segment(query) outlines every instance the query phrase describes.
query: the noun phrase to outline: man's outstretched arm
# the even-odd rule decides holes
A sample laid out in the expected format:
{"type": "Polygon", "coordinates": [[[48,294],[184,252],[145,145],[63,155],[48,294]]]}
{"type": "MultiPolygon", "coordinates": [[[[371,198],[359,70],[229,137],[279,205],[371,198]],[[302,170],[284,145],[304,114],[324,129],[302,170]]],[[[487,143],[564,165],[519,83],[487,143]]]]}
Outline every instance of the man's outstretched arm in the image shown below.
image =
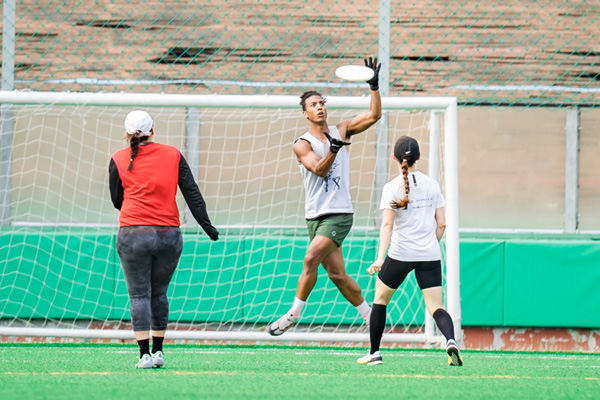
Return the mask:
{"type": "Polygon", "coordinates": [[[338,129],[345,140],[349,139],[353,135],[360,133],[366,130],[374,124],[380,119],[382,114],[381,101],[378,84],[379,84],[379,71],[382,65],[377,63],[377,59],[368,58],[364,60],[367,67],[373,69],[375,76],[366,82],[369,83],[371,91],[371,97],[370,108],[368,112],[360,114],[350,120],[344,121],[337,125],[338,129]]]}

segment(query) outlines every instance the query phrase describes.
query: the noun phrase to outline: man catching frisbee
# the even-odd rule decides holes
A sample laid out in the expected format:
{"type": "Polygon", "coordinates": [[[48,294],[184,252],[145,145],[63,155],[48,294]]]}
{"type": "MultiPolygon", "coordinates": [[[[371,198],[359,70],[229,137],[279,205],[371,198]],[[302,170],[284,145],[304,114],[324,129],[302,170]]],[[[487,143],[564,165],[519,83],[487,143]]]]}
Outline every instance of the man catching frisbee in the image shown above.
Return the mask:
{"type": "Polygon", "coordinates": [[[371,99],[369,111],[334,125],[327,125],[327,115],[326,100],[318,91],[305,91],[300,97],[302,113],[309,123],[309,130],[294,142],[293,148],[303,179],[305,191],[305,216],[311,241],[304,257],[303,270],[299,279],[295,298],[291,310],[267,327],[268,333],[274,336],[281,335],[297,321],[308,298],[317,281],[319,264],[324,267],[329,277],[348,301],[355,307],[368,324],[371,308],[363,298],[358,283],[346,273],[341,246],[353,223],[353,209],[350,196],[349,183],[350,157],[346,148],[352,136],[365,131],[380,119],[382,112],[378,83],[381,64],[377,64],[377,58],[367,58],[364,64],[373,71],[373,76],[368,81],[371,91],[371,99]]]}

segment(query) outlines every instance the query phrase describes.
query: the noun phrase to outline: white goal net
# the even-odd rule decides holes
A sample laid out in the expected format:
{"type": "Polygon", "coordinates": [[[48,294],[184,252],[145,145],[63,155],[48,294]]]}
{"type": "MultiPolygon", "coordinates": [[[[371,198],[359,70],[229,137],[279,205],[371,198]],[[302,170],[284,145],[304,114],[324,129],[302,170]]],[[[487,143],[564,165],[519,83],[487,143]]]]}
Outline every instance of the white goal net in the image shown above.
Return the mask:
{"type": "MultiPolygon", "coordinates": [[[[275,339],[265,332],[266,326],[291,307],[308,240],[304,211],[304,195],[300,174],[292,149],[293,141],[308,129],[296,96],[161,95],[135,94],[0,92],[1,113],[0,179],[0,337],[41,336],[132,338],[127,291],[115,247],[119,213],[112,207],[108,187],[108,165],[111,154],[125,146],[123,117],[132,109],[145,108],[155,119],[155,141],[178,147],[190,165],[207,204],[208,213],[221,235],[217,242],[211,242],[188,213],[182,197],[178,197],[184,241],[183,255],[169,290],[170,322],[167,338],[198,340],[305,341],[368,341],[368,330],[353,306],[346,301],[322,270],[297,326],[275,339]]],[[[447,231],[443,241],[445,302],[460,332],[456,102],[454,98],[383,98],[384,116],[378,125],[355,137],[349,147],[351,163],[351,193],[355,211],[354,226],[343,247],[346,270],[359,284],[367,301],[372,304],[376,279],[365,272],[376,256],[379,231],[378,197],[384,183],[399,172],[390,159],[392,145],[401,134],[415,137],[420,143],[422,156],[417,168],[439,180],[447,202],[447,231]]],[[[384,341],[432,343],[439,339],[412,274],[390,302],[384,341]]],[[[327,97],[330,125],[368,110],[369,98],[327,97]]]]}

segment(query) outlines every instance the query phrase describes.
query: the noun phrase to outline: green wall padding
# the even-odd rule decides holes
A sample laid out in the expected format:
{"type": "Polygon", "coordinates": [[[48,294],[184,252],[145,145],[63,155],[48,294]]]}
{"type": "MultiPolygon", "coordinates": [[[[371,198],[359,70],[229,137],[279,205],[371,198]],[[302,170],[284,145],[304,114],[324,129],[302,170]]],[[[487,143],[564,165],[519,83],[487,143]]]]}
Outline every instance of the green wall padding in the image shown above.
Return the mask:
{"type": "Polygon", "coordinates": [[[600,243],[592,243],[585,241],[570,241],[566,242],[548,241],[515,241],[507,240],[506,245],[506,257],[504,294],[505,314],[504,324],[508,326],[549,327],[582,327],[595,328],[600,327],[600,243]]]}
{"type": "Polygon", "coordinates": [[[183,251],[180,263],[175,273],[168,293],[171,305],[170,320],[185,321],[201,321],[218,322],[222,321],[241,322],[243,318],[243,309],[244,281],[245,267],[239,263],[238,256],[245,253],[245,241],[239,237],[229,238],[215,242],[210,241],[206,236],[191,236],[185,235],[183,251]]]}
{"type": "Polygon", "coordinates": [[[115,279],[113,259],[115,251],[112,245],[112,237],[104,234],[84,234],[72,235],[60,233],[7,233],[3,232],[0,236],[0,318],[50,318],[54,319],[95,318],[103,319],[108,317],[112,306],[115,279]]]}
{"type": "Polygon", "coordinates": [[[502,326],[504,321],[504,309],[503,305],[504,287],[504,241],[470,239],[461,241],[460,246],[461,274],[461,292],[462,324],[466,326],[470,325],[491,326],[502,326]]]}
{"type": "MultiPolygon", "coordinates": [[[[462,239],[460,244],[462,325],[469,326],[577,327],[600,328],[600,294],[600,242],[596,240],[474,239],[462,239]]],[[[127,292],[119,260],[114,247],[116,232],[67,232],[48,230],[0,230],[0,318],[102,319],[129,320],[127,292]]],[[[170,288],[171,320],[183,322],[248,322],[267,323],[288,310],[293,300],[308,241],[308,237],[224,235],[218,242],[211,242],[204,234],[186,233],[184,237],[184,252],[170,288]]],[[[328,278],[324,269],[320,268],[318,281],[309,299],[302,318],[304,323],[360,323],[359,315],[328,278]]],[[[372,304],[376,278],[368,275],[366,270],[375,257],[377,238],[369,235],[350,235],[345,243],[344,254],[347,272],[358,282],[367,301],[372,304]]],[[[388,306],[388,322],[405,324],[424,321],[423,309],[416,311],[423,300],[412,272],[388,306]]]]}
{"type": "MultiPolygon", "coordinates": [[[[247,239],[248,250],[246,254],[244,302],[245,316],[251,321],[257,321],[270,322],[289,310],[295,296],[295,290],[303,265],[304,254],[308,243],[308,237],[294,241],[284,237],[280,238],[274,237],[251,237],[247,239]],[[286,260],[281,264],[279,260],[286,260]],[[281,299],[287,300],[283,303],[281,299]]],[[[304,319],[309,315],[305,312],[304,319]]]]}

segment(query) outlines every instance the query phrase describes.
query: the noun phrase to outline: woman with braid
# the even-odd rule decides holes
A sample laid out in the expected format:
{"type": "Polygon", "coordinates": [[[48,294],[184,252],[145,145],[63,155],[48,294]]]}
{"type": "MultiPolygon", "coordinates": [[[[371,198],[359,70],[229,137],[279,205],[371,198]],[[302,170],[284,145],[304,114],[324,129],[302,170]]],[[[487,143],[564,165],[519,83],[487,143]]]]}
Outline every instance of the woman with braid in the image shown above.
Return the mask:
{"type": "Polygon", "coordinates": [[[109,180],[111,199],[116,209],[120,210],[120,227],[117,237],[117,251],[121,261],[130,300],[130,311],[133,328],[140,351],[140,358],[135,368],[156,368],[164,366],[163,341],[167,327],[169,308],[166,292],[181,255],[183,242],[181,233],[179,213],[176,200],[178,186],[193,216],[212,240],[218,240],[218,232],[211,223],[206,211],[206,205],[187,163],[177,148],[153,142],[154,133],[153,120],[146,111],[137,110],[129,113],[125,120],[126,135],[130,147],[117,151],[111,158],[109,169],[109,180]],[[152,330],[152,356],[149,347],[150,330],[152,330]]]}
{"type": "Polygon", "coordinates": [[[415,139],[404,135],[396,141],[394,149],[394,158],[398,165],[401,174],[386,184],[383,188],[380,207],[383,211],[378,254],[377,260],[367,269],[368,273],[372,275],[379,272],[376,284],[376,290],[370,320],[370,351],[364,356],[358,359],[358,363],[372,365],[382,364],[380,344],[386,321],[386,308],[395,292],[410,272],[414,270],[417,281],[422,292],[428,312],[433,316],[438,327],[447,340],[448,365],[459,366],[463,364],[454,335],[454,325],[450,315],[443,307],[442,296],[441,254],[439,243],[445,229],[444,200],[439,185],[435,180],[416,170],[416,162],[420,157],[419,145],[415,139]]]}

